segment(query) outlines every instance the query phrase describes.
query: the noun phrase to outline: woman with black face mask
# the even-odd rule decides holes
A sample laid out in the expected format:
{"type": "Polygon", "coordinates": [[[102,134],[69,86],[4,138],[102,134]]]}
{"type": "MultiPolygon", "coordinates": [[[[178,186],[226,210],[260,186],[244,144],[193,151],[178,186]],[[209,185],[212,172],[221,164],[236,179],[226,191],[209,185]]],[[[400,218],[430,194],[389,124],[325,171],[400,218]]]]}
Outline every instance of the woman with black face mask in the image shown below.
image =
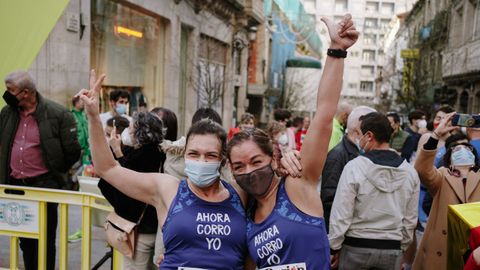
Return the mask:
{"type": "Polygon", "coordinates": [[[334,52],[344,52],[356,42],[358,35],[350,15],[346,15],[338,25],[324,18],[331,37],[331,46],[320,83],[317,96],[317,113],[312,121],[302,147],[300,161],[303,169],[301,177],[288,176],[280,179],[274,171],[279,168],[276,155],[271,141],[267,134],[259,129],[242,131],[234,135],[229,144],[227,153],[233,175],[239,186],[255,199],[248,216],[247,225],[247,238],[249,253],[258,268],[279,269],[330,269],[330,250],[323,217],[323,209],[317,187],[326,157],[332,126],[332,121],[335,114],[341,91],[344,63],[343,58],[334,52]]]}
{"type": "MultiPolygon", "coordinates": [[[[241,270],[245,269],[246,251],[245,235],[246,223],[244,205],[247,198],[243,192],[237,192],[235,187],[220,179],[220,169],[224,163],[226,148],[226,132],[220,125],[208,119],[193,124],[186,137],[185,156],[185,169],[186,179],[181,180],[170,175],[158,173],[142,173],[120,166],[114,159],[105,138],[99,114],[99,94],[104,75],[97,80],[92,70],[90,90],[83,89],[78,95],[84,101],[89,123],[89,133],[93,162],[97,174],[107,182],[127,196],[155,207],[159,225],[162,229],[165,250],[164,259],[160,265],[160,269],[176,270],[182,268],[189,269],[222,269],[241,270]]],[[[136,147],[142,137],[148,137],[149,131],[145,128],[143,136],[139,136],[138,130],[135,126],[132,130],[125,129],[122,142],[136,147]]],[[[138,161],[150,157],[142,156],[138,161]]],[[[137,211],[138,216],[142,213],[137,211]]]]}
{"type": "Polygon", "coordinates": [[[451,125],[451,120],[455,113],[449,113],[441,121],[435,130],[419,152],[415,164],[415,168],[418,172],[421,181],[427,188],[429,192],[433,196],[433,200],[429,217],[424,234],[413,264],[413,269],[435,269],[440,270],[447,269],[447,251],[448,223],[447,214],[449,205],[476,202],[480,201],[480,173],[478,170],[479,161],[476,151],[472,145],[467,142],[456,141],[449,144],[443,159],[443,166],[437,170],[434,166],[434,162],[440,139],[447,137],[450,132],[460,128],[451,125]]]}

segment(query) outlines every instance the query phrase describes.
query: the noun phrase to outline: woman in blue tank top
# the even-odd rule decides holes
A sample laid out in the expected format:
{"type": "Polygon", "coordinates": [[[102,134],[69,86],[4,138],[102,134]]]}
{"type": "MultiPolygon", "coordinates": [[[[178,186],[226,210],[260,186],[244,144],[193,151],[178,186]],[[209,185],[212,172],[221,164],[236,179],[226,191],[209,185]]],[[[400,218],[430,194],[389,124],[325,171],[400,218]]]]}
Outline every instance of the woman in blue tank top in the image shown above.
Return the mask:
{"type": "Polygon", "coordinates": [[[247,193],[255,198],[248,215],[247,228],[247,237],[249,253],[259,269],[279,269],[315,270],[330,269],[330,260],[329,245],[323,218],[323,209],[317,187],[326,156],[332,127],[332,123],[341,91],[345,50],[354,44],[358,37],[350,15],[346,15],[340,23],[336,24],[327,19],[323,19],[327,26],[331,37],[331,51],[329,50],[319,87],[317,97],[317,110],[305,138],[300,157],[302,176],[297,178],[290,176],[280,179],[273,173],[278,167],[278,154],[266,133],[258,129],[237,133],[230,141],[227,154],[235,180],[247,193]]]}
{"type": "Polygon", "coordinates": [[[97,174],[129,197],[148,203],[156,208],[159,224],[163,229],[165,250],[164,259],[159,269],[244,269],[245,260],[247,253],[246,236],[245,193],[236,191],[230,184],[220,180],[220,168],[225,164],[226,134],[221,126],[210,120],[201,120],[191,127],[187,135],[185,153],[185,171],[188,179],[181,181],[173,176],[157,173],[140,173],[119,166],[115,161],[107,144],[99,116],[99,91],[104,75],[97,80],[92,70],[90,90],[83,90],[78,94],[85,104],[89,122],[89,131],[93,162],[97,174]]]}

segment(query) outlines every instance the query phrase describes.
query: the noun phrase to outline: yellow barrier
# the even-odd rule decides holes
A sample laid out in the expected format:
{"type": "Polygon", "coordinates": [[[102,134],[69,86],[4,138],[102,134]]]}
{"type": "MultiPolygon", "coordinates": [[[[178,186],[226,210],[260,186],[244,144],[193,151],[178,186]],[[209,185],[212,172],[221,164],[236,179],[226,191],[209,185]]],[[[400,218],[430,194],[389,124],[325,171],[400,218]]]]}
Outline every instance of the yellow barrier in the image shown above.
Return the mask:
{"type": "MultiPolygon", "coordinates": [[[[104,197],[87,193],[51,189],[35,188],[31,188],[7,185],[0,185],[0,235],[5,235],[10,237],[10,269],[18,269],[18,238],[21,237],[38,239],[39,243],[38,256],[38,270],[46,269],[46,202],[59,203],[60,246],[59,269],[68,269],[68,205],[80,205],[82,209],[82,226],[81,269],[86,270],[90,269],[91,257],[91,208],[108,211],[113,210],[104,197]]],[[[122,255],[114,249],[112,262],[114,270],[120,269],[121,265],[122,255]]]]}

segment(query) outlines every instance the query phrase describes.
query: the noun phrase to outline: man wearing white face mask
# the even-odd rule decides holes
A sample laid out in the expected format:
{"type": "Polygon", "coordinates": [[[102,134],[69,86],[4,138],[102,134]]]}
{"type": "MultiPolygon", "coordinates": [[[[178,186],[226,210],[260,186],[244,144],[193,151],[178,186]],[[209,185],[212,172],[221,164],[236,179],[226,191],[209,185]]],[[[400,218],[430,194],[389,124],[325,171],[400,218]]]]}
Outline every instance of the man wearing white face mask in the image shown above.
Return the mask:
{"type": "Polygon", "coordinates": [[[103,126],[105,128],[107,120],[113,117],[118,116],[126,117],[129,121],[133,121],[131,117],[127,115],[128,107],[130,96],[129,92],[127,90],[119,89],[114,89],[109,94],[109,99],[110,111],[100,114],[100,118],[103,126]]]}
{"type": "Polygon", "coordinates": [[[424,111],[416,110],[409,113],[408,117],[409,121],[409,126],[404,130],[409,133],[410,136],[405,143],[404,153],[403,156],[409,161],[413,161],[410,159],[416,155],[413,154],[417,151],[419,141],[423,133],[427,131],[426,127],[427,127],[426,117],[424,111]]]}

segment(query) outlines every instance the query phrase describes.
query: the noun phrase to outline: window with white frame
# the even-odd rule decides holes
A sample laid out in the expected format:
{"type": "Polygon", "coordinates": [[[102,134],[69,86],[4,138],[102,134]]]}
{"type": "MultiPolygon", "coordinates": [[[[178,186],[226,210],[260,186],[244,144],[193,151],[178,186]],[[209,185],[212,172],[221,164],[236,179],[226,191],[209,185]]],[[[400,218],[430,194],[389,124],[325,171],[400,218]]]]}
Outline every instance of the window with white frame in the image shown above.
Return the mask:
{"type": "Polygon", "coordinates": [[[366,2],[365,10],[366,12],[377,13],[379,12],[379,2],[369,1],[366,2]]]}
{"type": "Polygon", "coordinates": [[[365,92],[369,93],[373,92],[373,82],[369,81],[361,81],[360,86],[360,90],[361,92],[365,92]]]}
{"type": "Polygon", "coordinates": [[[363,50],[362,55],[362,57],[363,61],[367,61],[367,62],[371,61],[375,61],[375,51],[373,50],[363,50]]]}
{"type": "Polygon", "coordinates": [[[395,5],[394,3],[390,3],[386,2],[388,3],[382,3],[381,9],[381,13],[384,15],[390,15],[388,16],[394,15],[395,9],[395,5]]]}
{"type": "Polygon", "coordinates": [[[373,76],[375,71],[375,67],[371,65],[362,65],[361,68],[361,75],[364,76],[373,76]]]}
{"type": "Polygon", "coordinates": [[[381,19],[380,22],[380,28],[383,30],[387,30],[389,27],[391,20],[389,19],[381,19]]]}
{"type": "Polygon", "coordinates": [[[365,29],[374,29],[378,27],[378,20],[375,18],[365,18],[365,24],[364,22],[365,29]]]}
{"type": "Polygon", "coordinates": [[[348,0],[335,0],[335,11],[338,12],[343,12],[347,11],[348,7],[348,0]]]}
{"type": "Polygon", "coordinates": [[[376,34],[366,33],[363,36],[363,41],[364,45],[376,45],[377,43],[376,34]]]}

